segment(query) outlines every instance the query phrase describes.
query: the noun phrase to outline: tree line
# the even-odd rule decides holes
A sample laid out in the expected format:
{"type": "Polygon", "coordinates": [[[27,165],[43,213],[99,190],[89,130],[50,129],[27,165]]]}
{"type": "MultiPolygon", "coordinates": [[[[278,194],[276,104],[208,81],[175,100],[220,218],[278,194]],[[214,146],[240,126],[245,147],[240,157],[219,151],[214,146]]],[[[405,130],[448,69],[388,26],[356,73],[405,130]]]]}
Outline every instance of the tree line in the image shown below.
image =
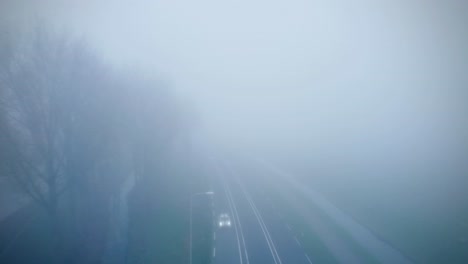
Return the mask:
{"type": "Polygon", "coordinates": [[[44,27],[37,27],[20,35],[4,29],[0,35],[0,173],[13,181],[44,213],[50,226],[50,232],[54,242],[54,260],[58,263],[94,263],[104,251],[110,217],[109,211],[114,199],[118,196],[123,184],[128,177],[135,177],[137,182],[145,182],[147,178],[162,177],[160,163],[169,158],[168,154],[189,129],[186,115],[166,84],[150,77],[115,69],[105,64],[86,43],[62,34],[53,34],[44,27]]]}

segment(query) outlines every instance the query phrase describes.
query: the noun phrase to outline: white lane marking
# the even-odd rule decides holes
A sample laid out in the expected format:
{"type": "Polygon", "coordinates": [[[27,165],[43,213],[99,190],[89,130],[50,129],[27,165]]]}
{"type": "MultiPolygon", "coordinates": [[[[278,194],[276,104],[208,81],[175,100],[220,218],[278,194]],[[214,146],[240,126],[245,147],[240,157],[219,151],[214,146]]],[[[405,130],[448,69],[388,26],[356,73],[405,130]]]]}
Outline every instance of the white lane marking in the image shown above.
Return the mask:
{"type": "Polygon", "coordinates": [[[214,246],[213,251],[213,259],[216,255],[216,249],[214,246]]]}
{"type": "Polygon", "coordinates": [[[247,199],[249,203],[260,226],[266,240],[268,246],[273,257],[275,263],[277,264],[279,262],[277,262],[273,248],[268,237],[265,229],[257,213],[251,203],[247,197],[247,199]]]}
{"type": "Polygon", "coordinates": [[[305,256],[310,264],[313,264],[308,255],[306,253],[305,256]]]}
{"type": "Polygon", "coordinates": [[[245,192],[246,195],[248,195],[248,198],[254,212],[258,218],[259,221],[261,226],[263,226],[264,231],[266,232],[267,242],[269,241],[269,244],[271,244],[271,248],[273,249],[274,253],[274,257],[276,256],[277,259],[280,264],[282,264],[282,262],[280,258],[276,249],[276,247],[272,239],[269,231],[265,223],[261,214],[250,196],[245,192]]]}
{"type": "MultiPolygon", "coordinates": [[[[241,183],[238,177],[236,177],[236,179],[243,193],[250,205],[259,223],[266,240],[273,257],[275,263],[279,263],[282,264],[281,258],[279,256],[274,243],[272,239],[269,231],[261,215],[249,194],[247,192],[241,183]]],[[[230,170],[233,176],[237,176],[231,168],[230,170]]]]}
{"type": "Polygon", "coordinates": [[[297,238],[298,237],[294,236],[294,239],[296,243],[300,246],[301,246],[301,244],[297,238]]]}
{"type": "MultiPolygon", "coordinates": [[[[244,263],[243,262],[241,247],[241,245],[239,237],[239,233],[237,227],[237,221],[234,219],[233,218],[235,232],[236,234],[237,241],[239,254],[240,264],[244,263]]],[[[234,216],[234,212],[233,207],[231,203],[232,202],[229,198],[229,196],[227,190],[226,184],[223,178],[224,187],[224,191],[227,198],[229,207],[232,215],[234,216]]],[[[221,170],[218,166],[218,170],[220,171],[221,170]]]]}
{"type": "Polygon", "coordinates": [[[226,180],[224,178],[225,182],[225,186],[227,187],[227,194],[228,194],[234,209],[235,213],[234,217],[237,219],[237,222],[239,225],[240,232],[243,245],[244,249],[245,256],[247,263],[248,264],[250,264],[248,254],[244,236],[242,226],[237,209],[237,207],[234,201],[230,187],[226,180]]]}
{"type": "MultiPolygon", "coordinates": [[[[329,201],[320,193],[307,186],[302,184],[297,180],[291,174],[284,171],[262,159],[251,156],[253,160],[262,165],[266,169],[281,177],[289,183],[293,187],[304,195],[316,205],[336,223],[349,233],[354,240],[369,252],[381,263],[394,263],[411,264],[414,263],[401,252],[376,236],[366,227],[362,225],[346,214],[329,201]]],[[[351,255],[346,256],[348,263],[351,255]]]]}
{"type": "Polygon", "coordinates": [[[288,230],[291,231],[292,231],[292,230],[289,224],[285,223],[287,224],[285,224],[288,230]]]}

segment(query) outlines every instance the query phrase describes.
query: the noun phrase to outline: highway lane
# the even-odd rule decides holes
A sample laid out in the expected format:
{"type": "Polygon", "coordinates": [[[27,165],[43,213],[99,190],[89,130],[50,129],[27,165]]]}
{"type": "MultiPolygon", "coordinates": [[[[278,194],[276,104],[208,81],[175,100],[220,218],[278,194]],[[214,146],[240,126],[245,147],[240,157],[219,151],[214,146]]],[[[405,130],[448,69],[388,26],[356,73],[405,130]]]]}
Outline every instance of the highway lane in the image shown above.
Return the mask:
{"type": "MultiPolygon", "coordinates": [[[[348,233],[354,243],[359,245],[361,247],[379,263],[385,263],[392,264],[394,263],[409,264],[413,262],[399,251],[379,238],[364,226],[360,224],[331,203],[323,196],[309,187],[299,183],[294,177],[263,160],[257,160],[257,164],[263,168],[264,170],[269,172],[269,178],[275,181],[280,181],[284,185],[288,186],[311,201],[325,214],[334,222],[348,233]],[[276,177],[271,177],[273,173],[276,177]]],[[[343,260],[341,262],[349,263],[350,258],[356,259],[357,256],[352,256],[349,255],[338,257],[343,260]]],[[[338,251],[344,251],[342,250],[335,250],[335,253],[343,253],[338,251]]],[[[356,260],[352,262],[364,262],[361,260],[356,260]]],[[[336,245],[329,244],[330,248],[336,245]]]]}
{"type": "Polygon", "coordinates": [[[265,263],[282,264],[290,263],[299,264],[311,264],[313,258],[307,255],[303,249],[299,238],[294,235],[288,226],[274,209],[269,200],[259,196],[254,186],[246,187],[242,177],[238,173],[229,163],[219,161],[215,164],[217,168],[214,188],[215,192],[214,201],[216,215],[228,212],[233,223],[232,227],[228,229],[216,229],[215,236],[213,263],[218,264],[224,263],[259,264],[265,263]]]}
{"type": "Polygon", "coordinates": [[[215,175],[213,185],[214,193],[213,200],[216,220],[219,215],[226,213],[230,216],[232,224],[230,228],[219,228],[216,221],[215,223],[213,258],[213,263],[224,263],[228,264],[247,263],[249,257],[245,253],[246,249],[243,237],[243,230],[241,222],[236,218],[237,205],[234,203],[229,194],[226,181],[220,176],[223,172],[219,166],[215,166],[215,175]]]}

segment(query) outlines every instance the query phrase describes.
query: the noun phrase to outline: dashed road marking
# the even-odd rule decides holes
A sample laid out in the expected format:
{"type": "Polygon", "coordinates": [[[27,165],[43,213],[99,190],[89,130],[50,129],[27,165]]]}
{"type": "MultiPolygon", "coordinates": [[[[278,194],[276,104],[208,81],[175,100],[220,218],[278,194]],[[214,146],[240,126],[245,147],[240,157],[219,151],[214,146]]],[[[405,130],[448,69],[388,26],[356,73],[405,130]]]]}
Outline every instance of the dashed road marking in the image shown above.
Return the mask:
{"type": "Polygon", "coordinates": [[[294,239],[296,243],[300,246],[301,246],[301,244],[297,238],[298,237],[294,236],[294,239]]]}
{"type": "MultiPolygon", "coordinates": [[[[226,194],[231,203],[232,207],[233,210],[231,210],[235,218],[234,221],[235,226],[237,226],[238,224],[240,236],[242,243],[242,244],[244,251],[247,264],[250,264],[246,245],[242,227],[241,223],[235,202],[232,194],[231,189],[226,179],[224,177],[225,183],[225,188],[226,194]]],[[[241,249],[239,247],[241,262],[241,264],[243,263],[243,259],[241,251],[240,252],[241,249]]]]}
{"type": "Polygon", "coordinates": [[[279,256],[274,243],[272,239],[269,231],[267,227],[264,222],[263,218],[258,210],[251,197],[247,192],[244,187],[241,183],[238,177],[237,179],[238,183],[246,199],[250,205],[254,214],[255,215],[264,235],[269,248],[273,258],[275,264],[282,264],[281,258],[279,256]]]}
{"type": "Polygon", "coordinates": [[[306,258],[310,264],[313,264],[308,255],[306,254],[305,253],[306,258]]]}
{"type": "MultiPolygon", "coordinates": [[[[224,190],[232,216],[234,217],[233,222],[234,228],[236,235],[238,248],[239,256],[239,260],[240,264],[243,264],[243,256],[241,248],[241,242],[240,237],[243,236],[242,230],[240,225],[240,221],[237,214],[237,210],[234,202],[231,195],[230,194],[230,190],[226,180],[224,176],[222,179],[224,187],[224,190]],[[239,231],[238,229],[240,229],[241,233],[239,235],[239,231]]],[[[243,240],[244,250],[246,254],[247,260],[248,261],[244,238],[243,240]]],[[[221,170],[221,166],[218,166],[218,169],[221,170]]]]}

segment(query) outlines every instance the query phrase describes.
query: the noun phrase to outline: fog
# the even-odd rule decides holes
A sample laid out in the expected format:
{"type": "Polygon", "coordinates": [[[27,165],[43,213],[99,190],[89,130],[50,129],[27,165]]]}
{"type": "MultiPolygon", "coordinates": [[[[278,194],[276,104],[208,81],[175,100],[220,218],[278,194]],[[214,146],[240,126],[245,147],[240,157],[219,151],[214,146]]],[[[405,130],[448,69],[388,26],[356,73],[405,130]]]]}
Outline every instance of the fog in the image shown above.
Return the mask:
{"type": "MultiPolygon", "coordinates": [[[[225,151],[238,156],[266,159],[311,184],[339,207],[347,206],[347,199],[364,199],[360,206],[393,212],[422,212],[410,219],[429,216],[432,211],[439,225],[458,222],[466,248],[468,200],[466,196],[468,145],[468,48],[468,5],[462,1],[389,1],[259,0],[191,1],[187,0],[159,1],[140,0],[64,1],[57,0],[27,1],[2,0],[0,11],[3,23],[28,29],[39,23],[47,24],[56,32],[65,32],[83,40],[113,68],[135,71],[168,84],[190,120],[192,139],[210,149],[210,155],[225,151]]],[[[361,211],[345,210],[359,220],[361,211]]]]}
{"type": "Polygon", "coordinates": [[[342,1],[148,1],[83,1],[76,3],[49,1],[34,3],[11,1],[10,15],[31,24],[35,17],[49,20],[60,30],[67,29],[85,38],[112,63],[124,67],[134,67],[162,76],[174,84],[183,96],[192,99],[203,116],[203,125],[208,132],[223,140],[238,141],[250,144],[288,146],[293,143],[295,148],[305,143],[321,148],[344,146],[360,149],[367,140],[367,147],[393,148],[401,154],[413,156],[408,150],[424,154],[430,149],[439,148],[452,149],[458,146],[464,114],[466,55],[465,5],[454,1],[443,4],[401,1],[373,3],[369,1],[346,3],[342,1]]]}
{"type": "Polygon", "coordinates": [[[467,33],[464,24],[467,5],[453,0],[443,4],[408,1],[377,2],[363,1],[348,3],[341,1],[260,1],[88,1],[77,3],[50,1],[33,4],[26,1],[12,3],[16,12],[8,12],[16,19],[31,24],[39,17],[51,22],[59,30],[69,30],[90,42],[110,63],[126,68],[135,68],[167,80],[192,107],[205,134],[219,143],[278,152],[302,153],[322,158],[328,156],[332,159],[356,159],[372,163],[387,159],[427,164],[454,162],[466,152],[466,107],[467,33]]]}

